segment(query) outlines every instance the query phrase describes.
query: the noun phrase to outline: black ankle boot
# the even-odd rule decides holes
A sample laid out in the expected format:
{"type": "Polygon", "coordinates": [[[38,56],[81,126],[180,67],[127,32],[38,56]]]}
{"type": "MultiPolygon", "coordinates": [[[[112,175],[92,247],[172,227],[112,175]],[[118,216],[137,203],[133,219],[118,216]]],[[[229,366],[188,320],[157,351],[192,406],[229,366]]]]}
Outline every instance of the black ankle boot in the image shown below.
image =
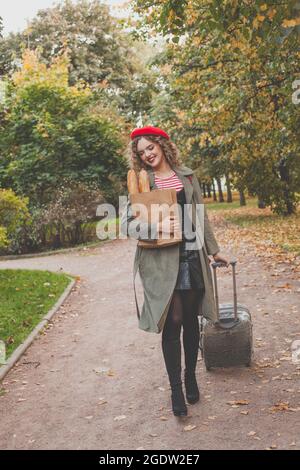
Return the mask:
{"type": "Polygon", "coordinates": [[[200,395],[196,379],[195,372],[190,373],[185,370],[184,377],[185,386],[186,392],[186,398],[189,404],[194,404],[199,401],[200,397],[200,395]]]}
{"type": "Polygon", "coordinates": [[[172,392],[171,398],[172,402],[172,406],[173,414],[176,416],[187,416],[187,409],[184,396],[181,385],[171,390],[173,391],[172,392]]]}
{"type": "Polygon", "coordinates": [[[172,405],[172,409],[175,416],[187,416],[187,409],[184,396],[182,389],[181,368],[181,344],[179,338],[175,338],[170,340],[163,340],[162,345],[164,357],[168,375],[172,393],[171,397],[172,405]]]}

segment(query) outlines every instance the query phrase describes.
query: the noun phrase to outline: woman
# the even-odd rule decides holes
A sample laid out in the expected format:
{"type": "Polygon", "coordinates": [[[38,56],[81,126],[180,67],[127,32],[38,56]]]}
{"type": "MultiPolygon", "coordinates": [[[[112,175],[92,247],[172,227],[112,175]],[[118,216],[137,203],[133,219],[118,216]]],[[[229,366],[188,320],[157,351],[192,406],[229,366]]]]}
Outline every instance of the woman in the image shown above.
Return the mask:
{"type": "MultiPolygon", "coordinates": [[[[144,291],[144,301],[141,316],[135,292],[136,305],[140,328],[149,332],[162,333],[162,350],[172,392],[171,397],[173,414],[177,416],[187,416],[187,408],[182,388],[181,369],[181,351],[180,334],[183,327],[183,341],[185,361],[184,381],[187,401],[191,404],[198,402],[200,396],[195,373],[197,362],[199,343],[199,326],[198,315],[202,314],[215,323],[217,319],[214,300],[212,279],[208,256],[212,255],[214,260],[229,265],[228,261],[219,253],[219,248],[212,231],[203,202],[200,185],[192,170],[182,165],[179,159],[178,150],[166,132],[156,127],[136,128],[131,134],[131,157],[134,169],[138,171],[143,168],[149,173],[150,189],[176,188],[177,201],[183,209],[185,204],[192,204],[192,226],[196,233],[189,234],[185,228],[186,220],[181,216],[180,225],[171,217],[168,222],[171,233],[182,228],[182,241],[178,244],[160,248],[145,248],[137,246],[134,263],[134,292],[136,272],[139,271],[144,291]],[[200,228],[197,221],[199,206],[204,207],[204,222],[200,228]],[[188,249],[188,242],[194,242],[195,249],[188,249]],[[198,243],[202,236],[203,243],[198,243]]],[[[165,220],[156,225],[138,221],[132,212],[129,200],[121,220],[121,232],[140,240],[157,239],[165,229],[165,220]]]]}

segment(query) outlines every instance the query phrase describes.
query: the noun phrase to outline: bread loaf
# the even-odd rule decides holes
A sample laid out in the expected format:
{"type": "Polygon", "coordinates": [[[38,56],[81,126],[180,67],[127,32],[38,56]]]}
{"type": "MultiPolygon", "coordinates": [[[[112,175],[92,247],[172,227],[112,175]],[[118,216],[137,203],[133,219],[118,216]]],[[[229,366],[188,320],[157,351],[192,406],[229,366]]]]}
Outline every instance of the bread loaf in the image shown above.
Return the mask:
{"type": "Polygon", "coordinates": [[[139,188],[138,179],[135,170],[132,169],[128,171],[127,176],[127,183],[128,193],[131,194],[135,194],[139,193],[139,188]]]}
{"type": "Polygon", "coordinates": [[[139,173],[139,192],[143,193],[146,192],[150,192],[150,183],[148,174],[146,170],[144,169],[142,169],[139,173]]]}

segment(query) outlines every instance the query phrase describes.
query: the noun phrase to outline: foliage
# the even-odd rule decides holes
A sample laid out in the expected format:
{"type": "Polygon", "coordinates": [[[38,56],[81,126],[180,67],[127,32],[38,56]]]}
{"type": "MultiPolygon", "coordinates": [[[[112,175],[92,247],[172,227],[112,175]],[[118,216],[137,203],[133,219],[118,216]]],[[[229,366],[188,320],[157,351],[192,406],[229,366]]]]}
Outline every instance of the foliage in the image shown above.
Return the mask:
{"type": "Polygon", "coordinates": [[[87,186],[82,183],[75,183],[71,181],[65,180],[63,184],[56,192],[56,199],[41,211],[39,219],[39,225],[43,228],[44,238],[43,246],[50,242],[51,246],[56,247],[79,244],[87,241],[85,237],[84,224],[90,221],[96,220],[96,211],[98,204],[103,203],[103,196],[97,187],[87,186]]]}
{"type": "Polygon", "coordinates": [[[0,162],[0,182],[2,186],[12,188],[19,194],[28,196],[32,205],[45,204],[56,199],[56,191],[66,177],[75,181],[94,182],[101,190],[104,196],[111,190],[111,178],[125,179],[126,167],[121,151],[123,144],[121,129],[124,123],[114,109],[96,101],[90,89],[82,83],[72,86],[68,85],[68,58],[66,54],[58,57],[49,68],[39,60],[37,52],[27,50],[24,54],[22,69],[14,74],[12,83],[8,83],[8,91],[6,100],[3,106],[3,117],[0,127],[0,151],[2,156],[0,162]]]}
{"type": "MultiPolygon", "coordinates": [[[[109,7],[96,0],[74,2],[66,0],[48,9],[40,10],[24,31],[20,33],[11,33],[0,42],[0,73],[9,74],[18,69],[22,60],[22,55],[25,48],[39,51],[41,61],[49,65],[67,50],[69,57],[69,74],[68,78],[70,85],[74,85],[81,81],[87,83],[108,102],[114,101],[120,112],[130,120],[133,115],[138,116],[141,107],[147,109],[154,90],[154,75],[144,65],[144,58],[138,54],[138,48],[145,52],[146,46],[132,40],[128,32],[124,31],[120,21],[110,16],[109,7]]],[[[146,56],[153,49],[149,47],[146,56]]]]}
{"type": "MultiPolygon", "coordinates": [[[[237,189],[242,190],[247,189],[271,206],[274,211],[283,214],[290,214],[295,211],[300,184],[299,126],[300,110],[292,101],[293,85],[299,73],[300,2],[283,2],[277,5],[270,1],[239,2],[234,0],[223,2],[216,0],[187,0],[183,2],[137,0],[133,3],[141,18],[140,24],[153,35],[153,29],[165,35],[168,43],[165,53],[160,54],[156,60],[166,83],[161,115],[165,118],[155,122],[170,129],[188,161],[197,169],[201,167],[200,173],[211,178],[228,174],[237,189]],[[167,112],[169,101],[171,106],[167,112]]],[[[153,110],[155,118],[161,114],[156,100],[153,110]]]]}
{"type": "Polygon", "coordinates": [[[31,222],[28,206],[28,198],[20,198],[11,190],[0,189],[0,249],[3,250],[11,249],[14,251],[16,244],[18,244],[19,235],[23,228],[29,225],[31,222]]]}

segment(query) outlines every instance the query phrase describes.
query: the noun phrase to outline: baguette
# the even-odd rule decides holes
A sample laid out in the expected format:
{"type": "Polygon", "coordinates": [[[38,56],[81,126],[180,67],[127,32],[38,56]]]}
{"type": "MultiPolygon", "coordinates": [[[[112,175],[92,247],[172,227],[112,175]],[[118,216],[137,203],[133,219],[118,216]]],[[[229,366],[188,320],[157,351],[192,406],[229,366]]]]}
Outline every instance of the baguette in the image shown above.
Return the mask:
{"type": "Polygon", "coordinates": [[[135,170],[132,169],[128,171],[127,176],[127,183],[128,193],[131,194],[135,194],[139,193],[139,189],[138,180],[135,170]]]}
{"type": "Polygon", "coordinates": [[[148,174],[146,170],[144,169],[142,169],[139,173],[139,192],[143,193],[146,192],[150,192],[150,183],[148,174]]]}

